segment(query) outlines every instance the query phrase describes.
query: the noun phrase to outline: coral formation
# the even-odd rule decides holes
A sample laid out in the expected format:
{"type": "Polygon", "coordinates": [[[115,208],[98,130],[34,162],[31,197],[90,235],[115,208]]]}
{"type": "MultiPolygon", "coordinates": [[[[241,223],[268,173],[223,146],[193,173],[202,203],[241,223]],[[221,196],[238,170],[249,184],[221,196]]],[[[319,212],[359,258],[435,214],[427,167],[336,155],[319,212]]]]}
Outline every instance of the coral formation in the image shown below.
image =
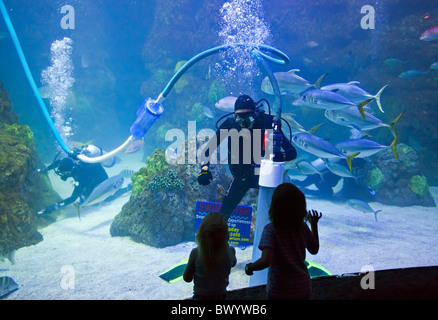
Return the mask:
{"type": "Polygon", "coordinates": [[[132,192],[134,196],[138,195],[149,188],[149,183],[152,183],[154,179],[159,177],[165,175],[168,170],[169,166],[165,159],[164,150],[160,149],[156,149],[153,153],[146,161],[146,167],[141,168],[138,172],[134,173],[131,178],[133,183],[133,187],[132,192]]]}
{"type": "Polygon", "coordinates": [[[15,122],[17,118],[11,111],[10,103],[7,99],[7,94],[2,89],[0,83],[0,104],[2,112],[0,114],[0,171],[3,173],[0,178],[0,255],[5,255],[24,246],[34,245],[43,239],[37,228],[48,223],[47,219],[37,217],[35,213],[40,209],[51,203],[60,200],[58,195],[53,191],[48,176],[34,172],[39,163],[35,152],[33,134],[29,127],[15,122]]]}
{"type": "Polygon", "coordinates": [[[398,156],[398,160],[395,159],[392,151],[388,149],[377,154],[373,159],[373,161],[367,164],[368,169],[366,175],[371,187],[379,186],[375,190],[376,192],[375,199],[379,202],[390,205],[407,206],[419,205],[426,206],[436,206],[436,205],[430,193],[428,183],[421,170],[416,152],[410,147],[404,144],[400,144],[395,147],[398,156]]]}
{"type": "Polygon", "coordinates": [[[16,136],[21,137],[22,140],[24,145],[29,146],[33,141],[34,136],[33,133],[28,126],[24,125],[20,125],[16,123],[15,123],[7,127],[6,128],[6,132],[12,135],[12,136],[16,136]]]}
{"type": "Polygon", "coordinates": [[[165,192],[179,191],[183,189],[184,185],[183,181],[179,178],[174,170],[168,170],[166,175],[162,176],[154,176],[153,181],[148,183],[147,188],[152,191],[154,192],[158,192],[161,190],[165,192]]]}
{"type": "Polygon", "coordinates": [[[177,94],[182,93],[185,88],[189,85],[189,79],[188,81],[186,77],[183,77],[175,84],[174,89],[177,94]]]}
{"type": "Polygon", "coordinates": [[[177,72],[182,68],[187,61],[185,60],[181,60],[183,61],[179,61],[175,66],[174,72],[176,73],[177,72]]]}
{"type": "Polygon", "coordinates": [[[409,185],[412,191],[413,192],[421,197],[426,197],[429,193],[429,188],[426,177],[419,175],[414,175],[410,180],[409,185]]]}
{"type": "Polygon", "coordinates": [[[136,241],[157,247],[163,247],[177,244],[182,241],[192,241],[194,234],[194,222],[196,201],[215,201],[223,197],[225,189],[231,181],[222,165],[212,165],[211,170],[215,178],[209,186],[203,187],[197,183],[197,177],[199,173],[199,166],[194,164],[170,164],[166,162],[164,150],[157,149],[146,161],[146,166],[132,176],[133,184],[133,192],[129,202],[125,204],[120,213],[114,218],[110,231],[112,236],[130,236],[136,241]]]}
{"type": "Polygon", "coordinates": [[[380,188],[384,180],[384,176],[382,172],[378,167],[371,169],[367,174],[367,176],[365,182],[368,186],[370,186],[373,190],[378,191],[380,188]]]}
{"type": "Polygon", "coordinates": [[[204,114],[204,105],[201,103],[197,102],[192,106],[190,114],[190,120],[195,121],[203,121],[207,119],[207,118],[204,114]]]}
{"type": "Polygon", "coordinates": [[[226,91],[221,81],[217,79],[211,83],[208,94],[208,102],[213,104],[221,99],[227,95],[226,91]]]}
{"type": "Polygon", "coordinates": [[[158,126],[155,133],[156,139],[156,141],[161,142],[165,141],[165,138],[166,134],[170,129],[174,128],[171,123],[167,122],[164,122],[164,123],[158,126]]]}

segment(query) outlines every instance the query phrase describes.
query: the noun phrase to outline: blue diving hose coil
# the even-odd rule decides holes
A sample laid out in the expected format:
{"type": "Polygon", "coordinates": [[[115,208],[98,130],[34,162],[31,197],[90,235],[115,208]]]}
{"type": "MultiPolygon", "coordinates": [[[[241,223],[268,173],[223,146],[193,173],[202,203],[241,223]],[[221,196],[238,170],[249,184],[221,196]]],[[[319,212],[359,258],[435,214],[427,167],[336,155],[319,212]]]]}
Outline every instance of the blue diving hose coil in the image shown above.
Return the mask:
{"type": "MultiPolygon", "coordinates": [[[[278,49],[265,45],[254,44],[240,43],[234,43],[232,44],[219,46],[206,50],[192,58],[191,60],[187,61],[173,77],[159,96],[156,101],[158,103],[162,102],[167,96],[170,92],[174,86],[184,73],[192,66],[199,61],[207,57],[220,52],[225,51],[232,48],[239,47],[245,47],[249,49],[253,54],[255,58],[259,61],[264,59],[276,64],[281,65],[285,65],[290,63],[289,57],[278,49]],[[271,53],[279,58],[277,59],[264,53],[263,51],[271,53]],[[258,52],[255,56],[254,52],[258,52]]],[[[272,80],[268,70],[264,68],[264,71],[267,72],[269,77],[272,83],[272,80]]],[[[274,79],[273,87],[275,87],[276,80],[274,79]]],[[[278,83],[276,86],[278,87],[278,83]]]]}

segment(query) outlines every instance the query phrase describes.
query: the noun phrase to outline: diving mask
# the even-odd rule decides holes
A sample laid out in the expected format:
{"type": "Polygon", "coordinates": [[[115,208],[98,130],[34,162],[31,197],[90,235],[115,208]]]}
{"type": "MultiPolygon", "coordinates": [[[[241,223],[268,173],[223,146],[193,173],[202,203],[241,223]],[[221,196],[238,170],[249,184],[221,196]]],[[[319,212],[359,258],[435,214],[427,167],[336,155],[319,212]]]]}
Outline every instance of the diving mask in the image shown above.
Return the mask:
{"type": "Polygon", "coordinates": [[[255,121],[254,114],[252,113],[246,113],[244,114],[235,114],[234,117],[235,120],[238,125],[243,128],[252,128],[253,125],[255,121]]]}
{"type": "Polygon", "coordinates": [[[56,174],[60,177],[62,181],[66,181],[67,179],[71,177],[72,174],[71,171],[60,171],[59,169],[55,169],[55,174],[56,174]]]}
{"type": "Polygon", "coordinates": [[[55,170],[55,172],[59,177],[60,175],[61,180],[65,181],[70,177],[72,176],[72,172],[75,164],[74,163],[73,159],[69,158],[65,158],[60,161],[58,166],[55,170]]]}

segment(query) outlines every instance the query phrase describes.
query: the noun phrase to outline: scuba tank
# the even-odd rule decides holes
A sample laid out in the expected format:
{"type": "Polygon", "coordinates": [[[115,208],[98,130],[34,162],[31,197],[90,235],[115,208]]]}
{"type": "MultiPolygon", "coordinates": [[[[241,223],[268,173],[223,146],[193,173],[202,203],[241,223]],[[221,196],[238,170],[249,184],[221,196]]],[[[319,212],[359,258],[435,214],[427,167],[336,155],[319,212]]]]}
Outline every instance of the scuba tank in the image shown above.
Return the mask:
{"type": "MultiPolygon", "coordinates": [[[[103,149],[97,146],[91,144],[87,144],[89,145],[82,146],[80,150],[80,154],[84,155],[90,158],[94,158],[102,156],[107,153],[103,150],[103,149]]],[[[102,162],[103,166],[108,168],[112,167],[116,164],[116,160],[117,160],[116,156],[114,156],[102,162]]]]}

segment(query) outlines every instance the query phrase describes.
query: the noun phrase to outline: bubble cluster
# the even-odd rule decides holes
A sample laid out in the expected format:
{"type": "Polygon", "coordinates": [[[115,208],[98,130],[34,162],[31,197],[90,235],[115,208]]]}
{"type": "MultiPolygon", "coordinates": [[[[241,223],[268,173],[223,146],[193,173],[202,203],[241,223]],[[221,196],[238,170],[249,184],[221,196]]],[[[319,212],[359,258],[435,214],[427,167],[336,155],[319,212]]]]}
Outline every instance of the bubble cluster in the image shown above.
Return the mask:
{"type": "Polygon", "coordinates": [[[73,76],[74,66],[71,58],[73,41],[69,38],[65,38],[62,40],[53,41],[51,48],[51,66],[42,71],[41,77],[42,79],[42,84],[47,87],[51,107],[51,115],[54,121],[56,127],[64,141],[68,141],[68,138],[74,134],[72,120],[70,116],[71,112],[71,105],[69,102],[71,94],[71,89],[75,81],[73,76]]]}
{"type": "MultiPolygon", "coordinates": [[[[261,0],[234,0],[225,3],[220,10],[221,18],[219,35],[224,45],[235,43],[245,43],[257,45],[263,44],[268,45],[271,39],[271,31],[264,19],[264,12],[261,0]]],[[[222,62],[217,64],[215,70],[227,87],[238,87],[241,92],[246,91],[248,94],[252,89],[255,78],[261,73],[255,60],[245,48],[241,47],[234,47],[224,52],[222,58],[222,62]]]]}

